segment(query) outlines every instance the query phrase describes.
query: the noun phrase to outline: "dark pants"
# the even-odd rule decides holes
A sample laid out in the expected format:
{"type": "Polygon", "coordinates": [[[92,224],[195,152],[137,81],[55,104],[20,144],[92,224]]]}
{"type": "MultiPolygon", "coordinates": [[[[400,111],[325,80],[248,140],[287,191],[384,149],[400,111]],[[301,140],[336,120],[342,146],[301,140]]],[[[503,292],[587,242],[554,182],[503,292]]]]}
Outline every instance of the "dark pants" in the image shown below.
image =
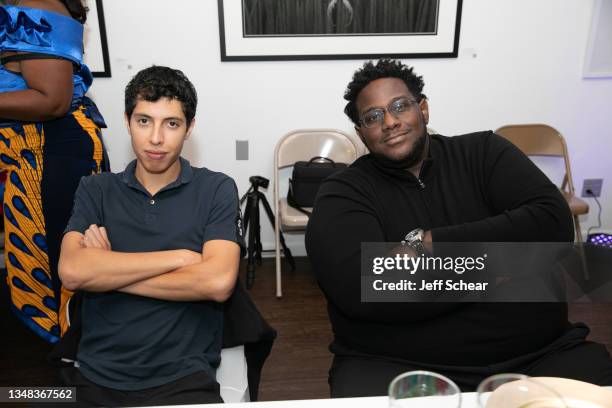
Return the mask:
{"type": "Polygon", "coordinates": [[[220,394],[219,384],[206,373],[200,372],[189,375],[167,384],[156,387],[133,391],[126,391],[111,389],[99,386],[86,379],[77,368],[69,367],[61,369],[60,376],[65,386],[76,387],[77,404],[72,406],[107,406],[111,407],[128,406],[144,406],[215,403],[223,403],[220,394]]]}
{"type": "Polygon", "coordinates": [[[589,330],[584,326],[578,325],[556,341],[539,351],[507,361],[486,366],[450,366],[419,363],[390,358],[362,355],[358,356],[336,355],[330,370],[329,381],[332,397],[354,397],[387,395],[389,383],[398,375],[408,371],[419,370],[433,371],[451,379],[465,392],[474,391],[480,382],[488,376],[501,373],[517,373],[532,376],[549,376],[569,378],[600,385],[612,386],[612,360],[604,345],[584,340],[589,330]]]}

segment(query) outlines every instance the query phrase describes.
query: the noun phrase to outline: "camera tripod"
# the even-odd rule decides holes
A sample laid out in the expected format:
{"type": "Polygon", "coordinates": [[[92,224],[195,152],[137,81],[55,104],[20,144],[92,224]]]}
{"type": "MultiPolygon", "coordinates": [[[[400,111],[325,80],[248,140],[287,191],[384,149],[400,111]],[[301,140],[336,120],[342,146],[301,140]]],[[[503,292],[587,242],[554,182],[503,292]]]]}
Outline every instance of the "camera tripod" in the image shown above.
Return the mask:
{"type": "MultiPolygon", "coordinates": [[[[260,224],[259,203],[262,203],[268,218],[273,228],[275,224],[275,217],[268,201],[263,193],[259,191],[259,187],[267,188],[269,184],[269,180],[260,176],[253,176],[249,178],[251,185],[249,189],[240,200],[240,205],[242,205],[246,199],[246,204],[244,212],[244,231],[248,229],[247,252],[247,266],[246,285],[249,290],[253,285],[255,274],[255,260],[260,266],[262,261],[262,248],[260,232],[260,224]]],[[[285,258],[293,271],[295,268],[295,262],[291,253],[285,242],[283,234],[279,231],[281,244],[285,258]]]]}

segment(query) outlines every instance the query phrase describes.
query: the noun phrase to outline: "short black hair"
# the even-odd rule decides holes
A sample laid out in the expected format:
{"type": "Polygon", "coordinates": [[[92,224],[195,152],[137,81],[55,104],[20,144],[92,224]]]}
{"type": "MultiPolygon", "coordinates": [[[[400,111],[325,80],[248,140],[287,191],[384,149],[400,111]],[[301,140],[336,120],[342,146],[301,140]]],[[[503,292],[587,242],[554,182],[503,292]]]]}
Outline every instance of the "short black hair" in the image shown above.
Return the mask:
{"type": "Polygon", "coordinates": [[[187,125],[190,125],[195,116],[197,105],[197,93],[193,85],[182,71],[163,66],[152,66],[138,72],[130,81],[126,87],[125,92],[125,112],[129,120],[139,99],[154,102],[164,97],[177,100],[181,102],[182,108],[187,121],[187,125]]]}
{"type": "Polygon", "coordinates": [[[413,67],[409,67],[403,64],[399,60],[381,59],[375,64],[370,61],[364,63],[363,67],[356,71],[344,94],[344,99],[348,101],[345,107],[344,112],[353,122],[357,126],[359,126],[359,116],[356,105],[356,101],[359,94],[370,82],[378,79],[390,77],[401,79],[406,85],[408,89],[419,102],[427,97],[422,93],[424,85],[422,77],[417,75],[413,72],[413,67]]]}

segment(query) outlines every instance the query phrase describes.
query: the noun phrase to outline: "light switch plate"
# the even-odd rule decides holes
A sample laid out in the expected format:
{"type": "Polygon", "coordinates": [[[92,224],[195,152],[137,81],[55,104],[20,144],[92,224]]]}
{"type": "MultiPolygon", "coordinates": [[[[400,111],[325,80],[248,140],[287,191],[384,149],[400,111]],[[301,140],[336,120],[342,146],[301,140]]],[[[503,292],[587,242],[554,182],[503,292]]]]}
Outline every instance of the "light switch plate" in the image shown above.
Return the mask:
{"type": "Polygon", "coordinates": [[[236,140],[236,160],[248,160],[249,156],[248,147],[248,140],[236,140]]]}

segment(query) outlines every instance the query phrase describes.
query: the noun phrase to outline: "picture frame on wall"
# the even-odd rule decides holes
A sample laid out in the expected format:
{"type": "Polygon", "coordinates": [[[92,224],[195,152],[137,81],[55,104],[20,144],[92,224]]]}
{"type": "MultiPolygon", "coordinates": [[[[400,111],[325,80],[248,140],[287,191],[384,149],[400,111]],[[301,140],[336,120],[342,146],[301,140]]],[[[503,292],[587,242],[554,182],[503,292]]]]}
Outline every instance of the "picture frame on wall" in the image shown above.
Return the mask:
{"type": "Polygon", "coordinates": [[[389,58],[456,58],[458,54],[462,0],[294,0],[290,1],[244,0],[218,0],[221,61],[319,60],[389,58]]]}
{"type": "Polygon", "coordinates": [[[612,38],[612,1],[606,0],[594,0],[589,37],[585,58],[583,70],[583,78],[612,78],[612,48],[610,45],[610,38],[612,38]]]}
{"type": "Polygon", "coordinates": [[[111,72],[104,14],[102,0],[86,0],[85,4],[88,8],[87,19],[84,31],[84,61],[91,71],[94,77],[111,77],[111,72]]]}

